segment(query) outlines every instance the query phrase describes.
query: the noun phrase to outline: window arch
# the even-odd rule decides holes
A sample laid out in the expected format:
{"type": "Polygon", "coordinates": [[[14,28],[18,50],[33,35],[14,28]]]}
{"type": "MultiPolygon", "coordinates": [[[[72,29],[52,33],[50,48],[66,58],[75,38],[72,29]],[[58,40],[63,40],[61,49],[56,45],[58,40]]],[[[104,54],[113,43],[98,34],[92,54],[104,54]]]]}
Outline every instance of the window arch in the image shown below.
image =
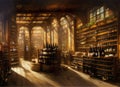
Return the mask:
{"type": "Polygon", "coordinates": [[[25,51],[29,51],[29,31],[27,27],[23,26],[22,25],[19,29],[18,38],[18,43],[19,55],[20,57],[24,57],[24,53],[25,51]]]}
{"type": "Polygon", "coordinates": [[[52,22],[52,29],[51,33],[52,37],[52,44],[58,44],[58,30],[59,26],[58,21],[55,17],[52,22]]]}
{"type": "Polygon", "coordinates": [[[45,39],[44,36],[44,29],[40,26],[34,26],[32,29],[31,36],[31,40],[32,44],[35,49],[42,49],[43,48],[44,40],[45,39]]]}
{"type": "Polygon", "coordinates": [[[60,22],[61,28],[62,28],[60,33],[61,37],[62,41],[61,39],[61,47],[63,51],[74,51],[74,21],[72,17],[68,15],[66,15],[60,18],[60,22]]]}
{"type": "Polygon", "coordinates": [[[100,7],[96,8],[95,8],[91,10],[90,9],[89,17],[89,21],[92,22],[98,22],[104,20],[106,18],[108,18],[114,15],[112,10],[107,7],[103,6],[100,7]]]}

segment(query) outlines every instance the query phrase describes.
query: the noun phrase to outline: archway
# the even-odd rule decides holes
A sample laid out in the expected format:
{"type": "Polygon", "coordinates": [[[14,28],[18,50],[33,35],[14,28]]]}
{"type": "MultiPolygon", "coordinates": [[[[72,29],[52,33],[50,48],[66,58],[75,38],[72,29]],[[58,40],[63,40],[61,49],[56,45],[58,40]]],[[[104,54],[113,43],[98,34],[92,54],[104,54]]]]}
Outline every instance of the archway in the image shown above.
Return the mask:
{"type": "Polygon", "coordinates": [[[44,44],[46,39],[45,38],[45,33],[44,29],[40,26],[35,26],[32,28],[31,35],[31,50],[32,56],[31,54],[32,58],[33,59],[38,58],[38,54],[39,50],[43,49],[44,44]]]}
{"type": "Polygon", "coordinates": [[[29,56],[30,50],[29,48],[30,44],[29,31],[27,27],[23,26],[19,28],[18,38],[18,42],[19,56],[21,58],[28,59],[30,55],[29,56]]]}
{"type": "Polygon", "coordinates": [[[61,41],[60,39],[61,43],[60,41],[61,45],[61,50],[64,51],[74,51],[74,21],[72,17],[68,15],[66,15],[60,18],[60,23],[61,29],[59,34],[61,34],[58,36],[61,36],[61,41]]]}

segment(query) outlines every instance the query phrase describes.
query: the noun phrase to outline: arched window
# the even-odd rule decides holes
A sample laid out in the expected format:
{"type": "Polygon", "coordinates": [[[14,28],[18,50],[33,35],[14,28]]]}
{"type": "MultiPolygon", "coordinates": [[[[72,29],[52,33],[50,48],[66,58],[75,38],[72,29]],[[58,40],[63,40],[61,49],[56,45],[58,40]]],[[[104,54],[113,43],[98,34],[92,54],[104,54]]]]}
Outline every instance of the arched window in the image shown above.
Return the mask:
{"type": "Polygon", "coordinates": [[[67,15],[63,17],[61,17],[60,22],[61,28],[62,28],[60,33],[61,37],[60,36],[61,40],[61,46],[63,51],[74,51],[74,20],[72,19],[73,18],[68,15],[67,15]]]}
{"type": "Polygon", "coordinates": [[[43,49],[44,42],[45,38],[44,35],[45,37],[44,32],[44,31],[42,27],[40,26],[35,26],[32,28],[31,35],[31,49],[32,55],[31,53],[32,58],[37,58],[38,56],[38,51],[42,49],[43,49]]]}
{"type": "Polygon", "coordinates": [[[22,26],[22,27],[19,28],[18,38],[18,42],[19,54],[20,57],[24,57],[24,53],[25,51],[29,51],[29,32],[27,27],[22,26]]]}
{"type": "Polygon", "coordinates": [[[44,32],[43,28],[39,26],[36,26],[32,28],[32,32],[31,39],[32,44],[35,49],[42,49],[43,48],[44,40],[45,39],[44,36],[44,32]]]}
{"type": "Polygon", "coordinates": [[[106,18],[110,17],[114,15],[112,10],[104,6],[103,6],[90,10],[89,18],[90,22],[98,22],[104,20],[106,18]]]}
{"type": "Polygon", "coordinates": [[[52,39],[52,44],[58,44],[58,30],[59,26],[58,21],[57,19],[53,19],[52,24],[52,28],[51,33],[52,37],[51,35],[52,39]]]}

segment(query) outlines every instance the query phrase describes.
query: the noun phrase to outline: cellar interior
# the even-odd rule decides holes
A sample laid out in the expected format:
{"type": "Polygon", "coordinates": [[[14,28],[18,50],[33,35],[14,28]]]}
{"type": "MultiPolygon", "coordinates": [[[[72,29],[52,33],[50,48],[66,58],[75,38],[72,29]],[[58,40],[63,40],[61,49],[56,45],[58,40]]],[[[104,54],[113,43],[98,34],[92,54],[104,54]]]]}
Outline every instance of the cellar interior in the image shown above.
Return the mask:
{"type": "Polygon", "coordinates": [[[120,28],[120,7],[119,0],[0,0],[0,86],[15,87],[41,87],[39,86],[46,87],[51,86],[56,87],[69,86],[76,87],[74,86],[85,87],[119,87],[120,85],[120,28]]]}

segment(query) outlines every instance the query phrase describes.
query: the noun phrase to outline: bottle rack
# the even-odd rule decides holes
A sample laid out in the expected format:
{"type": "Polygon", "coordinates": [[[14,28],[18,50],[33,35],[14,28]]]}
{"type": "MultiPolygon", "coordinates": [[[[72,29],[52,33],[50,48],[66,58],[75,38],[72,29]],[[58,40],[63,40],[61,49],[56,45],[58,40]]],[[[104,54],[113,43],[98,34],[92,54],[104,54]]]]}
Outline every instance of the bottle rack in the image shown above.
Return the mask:
{"type": "Polygon", "coordinates": [[[83,72],[89,74],[90,74],[91,69],[91,65],[92,59],[90,58],[83,58],[83,72]]]}
{"type": "Polygon", "coordinates": [[[50,44],[48,48],[48,46],[43,49],[42,50],[39,55],[39,59],[40,67],[42,71],[53,71],[59,67],[60,65],[60,58],[58,57],[59,55],[58,51],[57,46],[51,46],[50,44]]]}
{"type": "Polygon", "coordinates": [[[115,68],[116,58],[114,57],[110,57],[108,58],[84,58],[83,61],[83,72],[84,72],[88,74],[90,74],[90,76],[98,77],[102,79],[103,80],[115,80],[116,77],[115,72],[115,68]]]}
{"type": "Polygon", "coordinates": [[[11,64],[12,66],[17,65],[19,64],[18,53],[17,51],[12,51],[10,52],[11,64]]]}
{"type": "Polygon", "coordinates": [[[9,32],[10,38],[9,42],[11,42],[9,44],[10,48],[9,55],[10,53],[11,65],[12,66],[20,64],[19,63],[18,51],[17,44],[17,33],[18,31],[16,25],[16,16],[14,15],[12,16],[11,17],[9,25],[9,29],[10,27],[9,32]]]}
{"type": "Polygon", "coordinates": [[[83,69],[83,58],[82,58],[78,56],[73,56],[72,55],[73,59],[71,66],[72,68],[82,71],[83,69]]]}
{"type": "Polygon", "coordinates": [[[10,62],[9,57],[8,47],[4,46],[4,51],[0,51],[0,86],[4,86],[2,85],[6,84],[7,80],[11,70],[11,66],[10,62]]]}
{"type": "Polygon", "coordinates": [[[115,80],[116,78],[116,68],[115,70],[116,64],[116,60],[118,57],[117,47],[118,43],[118,25],[117,20],[118,19],[114,18],[114,21],[112,17],[112,21],[111,19],[107,19],[101,22],[100,24],[99,22],[91,26],[83,26],[79,28],[81,29],[77,29],[76,34],[76,50],[83,53],[87,54],[83,60],[83,72],[84,72],[91,75],[92,76],[99,77],[103,79],[104,80],[115,80]],[[101,55],[100,52],[102,48],[104,55],[101,55]],[[91,53],[91,47],[93,51],[91,53]]]}

